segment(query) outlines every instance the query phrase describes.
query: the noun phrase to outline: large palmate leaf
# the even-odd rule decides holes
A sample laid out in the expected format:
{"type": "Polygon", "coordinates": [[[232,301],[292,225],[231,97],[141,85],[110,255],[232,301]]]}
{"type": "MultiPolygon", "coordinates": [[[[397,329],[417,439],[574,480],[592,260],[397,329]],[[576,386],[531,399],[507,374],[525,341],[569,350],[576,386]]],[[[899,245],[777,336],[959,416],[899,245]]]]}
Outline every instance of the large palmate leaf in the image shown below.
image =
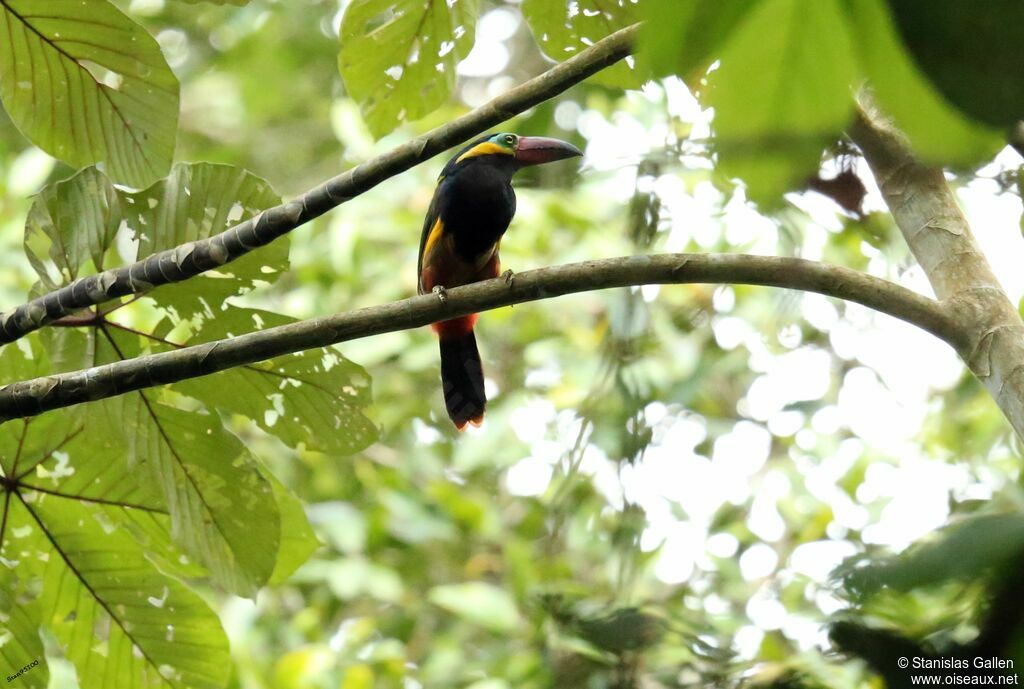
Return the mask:
{"type": "MultiPolygon", "coordinates": [[[[181,554],[170,544],[170,521],[160,497],[131,472],[124,449],[106,424],[87,423],[88,414],[51,413],[0,426],[0,456],[5,457],[4,473],[9,479],[4,496],[6,507],[0,537],[0,579],[6,579],[11,619],[20,620],[14,642],[28,649],[37,644],[39,625],[51,629],[76,667],[82,689],[117,687],[223,687],[227,679],[227,641],[214,614],[199,597],[152,565],[153,554],[177,561],[181,554]],[[14,449],[4,435],[18,439],[14,449]]],[[[35,669],[25,676],[34,678],[35,669]]]]}
{"type": "MultiPolygon", "coordinates": [[[[279,204],[281,200],[266,181],[240,168],[207,163],[176,164],[168,177],[143,191],[129,195],[125,216],[127,225],[139,241],[138,258],[217,234],[265,209],[279,204]]],[[[154,290],[152,295],[157,302],[173,309],[182,317],[191,317],[198,313],[211,313],[225,298],[250,290],[256,281],[271,282],[288,268],[289,239],[285,236],[258,250],[222,267],[215,277],[204,276],[154,290]]]]}
{"type": "Polygon", "coordinates": [[[839,136],[852,115],[853,105],[850,87],[857,73],[853,49],[839,0],[824,0],[808,3],[797,0],[766,0],[746,14],[729,36],[720,51],[721,67],[710,75],[707,103],[715,108],[714,129],[721,173],[743,179],[752,198],[769,202],[816,170],[823,146],[839,136]]]}
{"type": "MultiPolygon", "coordinates": [[[[127,456],[132,477],[115,489],[139,491],[144,485],[149,494],[159,496],[158,506],[169,513],[173,540],[190,556],[207,569],[213,580],[222,588],[241,595],[251,595],[268,581],[274,569],[280,537],[280,523],[273,489],[243,445],[223,428],[218,416],[184,411],[160,403],[156,392],[139,391],[84,407],[82,426],[90,430],[103,429],[122,444],[118,450],[108,449],[100,454],[127,456]]],[[[25,454],[17,448],[28,448],[44,457],[60,448],[62,434],[74,431],[69,422],[48,414],[25,421],[14,421],[0,426],[0,456],[25,454]],[[31,424],[33,429],[55,426],[47,432],[25,434],[21,429],[31,424]],[[33,438],[45,438],[39,443],[57,443],[35,448],[33,438]]],[[[107,326],[82,332],[69,332],[67,342],[85,340],[72,348],[88,353],[93,363],[105,363],[139,355],[141,351],[135,335],[107,326]]],[[[14,459],[14,470],[5,465],[4,471],[17,476],[26,468],[14,459]]],[[[94,473],[98,467],[76,469],[83,477],[94,473]]],[[[98,489],[109,490],[105,483],[99,483],[98,489]]]]}
{"type": "Polygon", "coordinates": [[[348,92],[358,102],[369,129],[377,137],[387,134],[403,121],[415,120],[428,114],[445,102],[455,85],[457,64],[467,54],[473,43],[479,0],[352,0],[343,17],[340,34],[339,68],[348,92]]]}
{"type": "MultiPolygon", "coordinates": [[[[639,0],[580,0],[571,2],[560,0],[524,0],[522,11],[538,43],[548,57],[558,61],[563,61],[608,35],[640,20],[639,0]]],[[[637,72],[635,64],[631,60],[622,62],[591,77],[592,81],[612,86],[639,87],[643,80],[637,72]]]]}
{"type": "Polygon", "coordinates": [[[280,522],[272,487],[242,444],[224,429],[216,416],[183,411],[155,401],[147,393],[138,392],[105,402],[109,423],[118,425],[126,440],[130,465],[160,490],[171,516],[173,538],[184,550],[207,568],[215,582],[225,589],[246,596],[252,596],[259,587],[267,583],[274,569],[279,542],[280,522]]]}
{"type": "Polygon", "coordinates": [[[14,123],[40,148],[76,167],[103,161],[110,176],[117,182],[142,187],[166,172],[171,162],[175,145],[178,108],[178,83],[153,37],[106,0],[8,0],[0,5],[0,95],[14,123]]]}
{"type": "Polygon", "coordinates": [[[139,545],[125,532],[117,528],[103,508],[27,491],[10,510],[11,527],[28,536],[5,543],[33,558],[44,560],[42,592],[39,602],[43,624],[51,629],[64,647],[67,656],[76,666],[81,689],[108,689],[116,687],[203,688],[213,689],[225,686],[229,669],[228,643],[215,615],[201,599],[177,581],[162,574],[147,561],[139,545]]]}
{"type": "MultiPolygon", "coordinates": [[[[282,357],[266,362],[238,367],[210,376],[185,381],[174,385],[175,389],[201,400],[208,406],[244,415],[292,447],[304,446],[309,449],[345,455],[363,449],[377,438],[377,429],[362,411],[370,404],[369,377],[363,368],[349,361],[332,349],[316,349],[282,357]]],[[[269,312],[231,307],[220,312],[215,319],[205,322],[197,338],[206,341],[293,322],[290,318],[269,312]]]]}

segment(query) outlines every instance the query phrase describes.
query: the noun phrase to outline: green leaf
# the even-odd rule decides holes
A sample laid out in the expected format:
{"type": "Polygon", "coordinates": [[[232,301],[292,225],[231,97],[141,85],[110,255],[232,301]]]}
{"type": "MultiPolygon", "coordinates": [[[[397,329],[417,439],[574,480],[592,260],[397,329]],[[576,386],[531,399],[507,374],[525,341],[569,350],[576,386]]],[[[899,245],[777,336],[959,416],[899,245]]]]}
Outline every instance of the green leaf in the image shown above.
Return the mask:
{"type": "MultiPolygon", "coordinates": [[[[557,61],[563,61],[618,30],[636,23],[640,18],[638,0],[576,0],[572,2],[557,0],[523,0],[522,11],[538,44],[548,57],[557,61]]],[[[638,88],[643,82],[633,62],[629,60],[621,62],[591,77],[592,82],[611,86],[638,88]]]]}
{"type": "Polygon", "coordinates": [[[189,554],[209,569],[214,580],[227,591],[250,597],[271,578],[279,545],[280,522],[272,487],[259,471],[254,461],[236,438],[225,431],[216,416],[184,411],[153,401],[144,393],[139,392],[106,401],[109,423],[125,434],[130,465],[141,472],[158,487],[171,514],[173,539],[189,554]]]}
{"type": "Polygon", "coordinates": [[[504,590],[484,582],[469,582],[467,583],[437,586],[431,589],[428,594],[429,601],[469,622],[481,626],[498,634],[509,634],[522,622],[519,613],[510,595],[504,590]]]}
{"type": "Polygon", "coordinates": [[[747,184],[749,198],[770,203],[816,170],[823,146],[840,135],[852,114],[853,102],[849,89],[857,74],[852,46],[838,0],[821,0],[809,3],[798,0],[765,0],[745,16],[726,42],[720,54],[721,67],[710,75],[707,103],[715,108],[714,129],[721,173],[741,178],[747,184]]]}
{"type": "Polygon", "coordinates": [[[859,0],[847,4],[850,24],[861,66],[881,107],[907,136],[918,154],[930,162],[942,164],[969,165],[989,158],[1005,144],[998,133],[969,120],[948,104],[922,75],[913,62],[898,34],[884,0],[859,0]]]}
{"type": "MultiPolygon", "coordinates": [[[[206,163],[176,164],[168,177],[137,193],[117,190],[101,172],[91,167],[68,179],[48,186],[36,197],[26,223],[24,250],[46,289],[53,290],[84,274],[82,269],[91,259],[92,267],[88,272],[112,267],[106,263],[120,262],[112,251],[120,231],[131,232],[122,238],[138,240],[137,254],[133,260],[212,236],[281,202],[266,181],[240,168],[206,163]]],[[[148,296],[183,320],[202,314],[210,316],[227,298],[250,290],[259,282],[272,282],[288,269],[289,238],[282,237],[211,273],[153,290],[148,296]]]]}
{"type": "Polygon", "coordinates": [[[269,472],[264,472],[265,477],[271,482],[280,515],[280,541],[276,564],[269,583],[274,584],[284,583],[322,545],[310,525],[302,502],[269,472]]]}
{"type": "Polygon", "coordinates": [[[858,595],[869,594],[884,587],[907,591],[956,579],[972,580],[988,569],[1008,562],[1024,550],[1024,513],[1007,513],[976,516],[942,530],[936,540],[916,546],[895,557],[876,561],[864,567],[852,562],[840,567],[833,575],[841,579],[845,588],[858,595]]]}
{"type": "MultiPolygon", "coordinates": [[[[13,676],[18,678],[9,685],[27,689],[45,689],[49,681],[49,671],[39,633],[40,619],[39,607],[36,601],[16,594],[12,572],[5,567],[0,567],[0,660],[3,664],[2,675],[6,678],[13,676]]],[[[3,506],[9,494],[4,493],[0,507],[7,511],[3,506]]]]}
{"type": "Polygon", "coordinates": [[[643,0],[644,22],[641,28],[638,57],[642,70],[661,76],[677,74],[696,90],[708,65],[735,27],[760,0],[739,0],[723,3],[718,0],[643,0]]]}
{"type": "Polygon", "coordinates": [[[80,277],[81,268],[91,260],[93,273],[104,269],[104,258],[113,243],[119,227],[122,213],[119,194],[106,177],[94,167],[88,167],[70,178],[47,186],[35,198],[26,221],[24,244],[27,257],[47,290],[53,290],[80,277]]]}
{"type": "MultiPolygon", "coordinates": [[[[203,402],[209,407],[237,413],[252,419],[262,428],[290,446],[337,454],[350,454],[369,446],[378,436],[378,430],[364,414],[364,410],[370,403],[370,377],[363,368],[344,358],[334,348],[323,348],[298,353],[259,363],[237,367],[220,373],[175,384],[174,388],[203,402]]],[[[230,307],[204,323],[196,341],[209,341],[293,322],[289,318],[270,312],[230,307]]]]}
{"type": "Polygon", "coordinates": [[[37,464],[59,451],[81,431],[81,424],[77,419],[78,413],[51,413],[10,421],[0,426],[0,466],[5,477],[16,478],[34,470],[37,464]]]}
{"type": "Polygon", "coordinates": [[[0,4],[0,63],[0,97],[15,124],[30,140],[45,151],[77,168],[103,161],[110,176],[119,183],[142,187],[166,172],[174,154],[178,110],[178,82],[162,55],[158,43],[141,27],[106,0],[11,0],[0,4]]]}
{"type": "Polygon", "coordinates": [[[227,639],[214,612],[196,595],[175,580],[160,574],[146,559],[141,549],[129,535],[115,527],[102,508],[90,507],[74,500],[31,500],[31,495],[18,507],[33,514],[21,521],[45,532],[46,537],[36,543],[51,546],[42,551],[48,555],[40,604],[44,622],[64,645],[67,656],[76,666],[81,689],[119,687],[218,688],[226,685],[230,666],[227,639]]]}
{"type": "Polygon", "coordinates": [[[949,0],[924,4],[911,0],[889,0],[888,4],[904,44],[917,65],[942,95],[962,112],[992,126],[1008,129],[1024,117],[1024,53],[1021,30],[1024,25],[1024,4],[1016,0],[989,0],[983,3],[966,3],[949,0]]]}
{"type": "Polygon", "coordinates": [[[52,412],[24,420],[28,434],[21,441],[22,468],[18,470],[20,488],[42,491],[63,498],[120,508],[108,514],[127,530],[161,571],[179,578],[195,579],[209,576],[208,571],[187,558],[172,541],[170,517],[161,493],[150,481],[138,479],[129,467],[126,448],[119,434],[108,432],[109,421],[97,404],[77,408],[72,412],[52,412]],[[38,449],[33,449],[34,437],[44,441],[38,449]]]}
{"type": "MultiPolygon", "coordinates": [[[[0,386],[10,382],[25,380],[46,374],[48,370],[48,363],[39,346],[33,346],[33,340],[23,339],[18,343],[0,348],[0,386]]],[[[3,468],[4,454],[0,452],[0,468],[3,468]]]]}
{"type": "Polygon", "coordinates": [[[378,138],[390,132],[403,121],[412,121],[427,115],[446,102],[455,85],[457,64],[472,48],[479,0],[353,0],[346,10],[341,24],[339,66],[347,91],[358,103],[371,133],[378,138]]]}
{"type": "MultiPolygon", "coordinates": [[[[169,550],[169,519],[160,499],[150,492],[148,482],[133,477],[123,447],[115,441],[107,424],[91,423],[86,431],[80,414],[53,412],[19,421],[9,433],[19,438],[12,462],[19,466],[4,497],[7,505],[0,536],[1,562],[14,569],[0,569],[0,578],[15,579],[17,587],[5,585],[2,589],[16,591],[19,605],[56,634],[68,658],[76,665],[82,689],[116,687],[223,687],[227,679],[227,641],[214,614],[199,597],[157,570],[147,557],[154,548],[169,550]]],[[[0,453],[10,458],[6,447],[0,453]]]]}
{"type": "MultiPolygon", "coordinates": [[[[208,163],[176,164],[168,177],[143,191],[125,196],[125,222],[139,243],[138,258],[142,259],[152,254],[217,234],[265,209],[279,204],[281,200],[266,181],[240,168],[208,163]]],[[[271,282],[288,269],[289,238],[285,236],[222,267],[214,277],[207,275],[155,289],[150,296],[158,303],[171,309],[181,318],[190,318],[200,313],[211,315],[226,298],[250,290],[258,281],[271,282]]]]}
{"type": "Polygon", "coordinates": [[[635,608],[629,607],[616,610],[604,616],[581,619],[575,624],[575,631],[585,640],[603,650],[618,653],[646,648],[658,642],[664,634],[665,628],[664,619],[635,608]]]}

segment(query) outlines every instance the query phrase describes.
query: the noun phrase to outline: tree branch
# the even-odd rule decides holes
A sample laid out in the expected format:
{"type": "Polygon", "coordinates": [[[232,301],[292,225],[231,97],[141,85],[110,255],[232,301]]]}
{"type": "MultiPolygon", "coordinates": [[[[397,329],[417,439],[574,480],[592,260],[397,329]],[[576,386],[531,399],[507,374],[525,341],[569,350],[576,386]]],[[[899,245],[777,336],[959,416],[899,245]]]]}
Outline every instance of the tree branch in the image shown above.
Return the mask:
{"type": "Polygon", "coordinates": [[[631,51],[638,29],[637,24],[610,35],[566,61],[449,123],[439,127],[384,154],[365,162],[285,203],[267,210],[217,235],[158,253],[132,264],[80,279],[0,315],[0,345],[13,341],[59,318],[115,298],[148,290],[155,286],[180,281],[226,264],[304,224],[396,175],[526,110],[559,94],[588,77],[626,57],[631,51]]]}
{"type": "Polygon", "coordinates": [[[731,283],[781,287],[812,292],[852,301],[910,322],[950,343],[956,335],[956,324],[938,302],[895,284],[848,268],[800,259],[732,254],[668,254],[612,258],[538,269],[516,274],[510,286],[500,278],[448,290],[444,303],[435,295],[422,295],[396,302],[277,327],[232,338],[178,349],[74,372],[14,383],[0,389],[0,422],[144,388],[176,382],[307,349],[326,346],[383,333],[419,327],[441,320],[509,305],[580,292],[646,284],[731,283]]]}
{"type": "Polygon", "coordinates": [[[980,248],[945,179],[941,168],[925,165],[914,156],[904,136],[867,102],[849,132],[856,144],[861,148],[895,220],[913,253],[928,277],[936,294],[957,324],[958,335],[950,341],[973,372],[987,388],[1019,436],[1024,439],[1024,325],[1016,308],[1007,297],[980,248]]]}

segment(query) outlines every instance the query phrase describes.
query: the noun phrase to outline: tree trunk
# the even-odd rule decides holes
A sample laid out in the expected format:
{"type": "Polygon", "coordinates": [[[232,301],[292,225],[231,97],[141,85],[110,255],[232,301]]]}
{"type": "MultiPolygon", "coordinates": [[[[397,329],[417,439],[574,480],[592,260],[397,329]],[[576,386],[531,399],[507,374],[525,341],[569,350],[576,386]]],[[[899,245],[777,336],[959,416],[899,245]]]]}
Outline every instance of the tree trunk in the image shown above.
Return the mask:
{"type": "Polygon", "coordinates": [[[958,326],[953,344],[970,369],[986,387],[1018,435],[1024,440],[1024,325],[1017,309],[1008,298],[976,242],[941,169],[924,164],[913,155],[903,135],[888,121],[868,105],[862,111],[850,131],[851,138],[861,148],[895,220],[915,257],[925,272],[939,300],[958,326]]]}

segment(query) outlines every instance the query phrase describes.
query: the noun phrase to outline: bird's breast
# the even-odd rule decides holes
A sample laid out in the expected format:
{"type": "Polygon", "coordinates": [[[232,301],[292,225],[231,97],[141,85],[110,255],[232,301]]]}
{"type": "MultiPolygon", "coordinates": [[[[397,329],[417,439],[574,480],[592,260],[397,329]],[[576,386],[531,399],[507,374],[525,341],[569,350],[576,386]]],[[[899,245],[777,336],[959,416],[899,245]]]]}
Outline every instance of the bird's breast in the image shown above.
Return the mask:
{"type": "Polygon", "coordinates": [[[510,183],[483,178],[466,180],[452,195],[450,202],[442,215],[446,231],[453,240],[456,253],[468,262],[474,262],[491,254],[509,225],[515,212],[515,196],[510,183]]]}

